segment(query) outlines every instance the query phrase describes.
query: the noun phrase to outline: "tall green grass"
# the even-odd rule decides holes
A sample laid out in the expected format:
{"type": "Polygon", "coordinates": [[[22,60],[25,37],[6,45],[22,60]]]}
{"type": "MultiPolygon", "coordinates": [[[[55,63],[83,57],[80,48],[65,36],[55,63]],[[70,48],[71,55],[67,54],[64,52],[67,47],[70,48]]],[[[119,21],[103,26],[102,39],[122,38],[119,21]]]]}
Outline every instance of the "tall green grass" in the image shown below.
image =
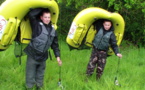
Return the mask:
{"type": "MultiPolygon", "coordinates": [[[[64,86],[64,90],[145,90],[145,78],[144,76],[145,72],[144,67],[145,69],[145,49],[143,48],[137,48],[132,46],[124,45],[120,48],[122,55],[123,53],[123,57],[124,58],[120,59],[119,71],[117,75],[119,83],[121,84],[121,87],[114,85],[114,79],[116,75],[116,70],[118,66],[118,62],[119,58],[114,55],[111,56],[107,58],[107,61],[105,69],[103,75],[99,81],[96,81],[96,73],[94,72],[93,76],[87,79],[85,74],[87,65],[90,57],[91,51],[91,49],[81,50],[74,50],[70,51],[69,48],[65,42],[61,42],[60,44],[61,54],[61,58],[63,62],[63,64],[61,67],[61,76],[62,82],[60,83],[64,86]]],[[[0,90],[25,90],[25,74],[26,56],[22,56],[22,65],[19,65],[19,62],[17,57],[16,59],[13,52],[14,46],[12,45],[13,46],[9,47],[6,51],[0,52],[0,90]]],[[[47,66],[45,74],[44,85],[44,90],[62,90],[58,87],[59,71],[59,67],[53,54],[52,52],[53,58],[53,60],[48,59],[47,62],[47,66]]]]}

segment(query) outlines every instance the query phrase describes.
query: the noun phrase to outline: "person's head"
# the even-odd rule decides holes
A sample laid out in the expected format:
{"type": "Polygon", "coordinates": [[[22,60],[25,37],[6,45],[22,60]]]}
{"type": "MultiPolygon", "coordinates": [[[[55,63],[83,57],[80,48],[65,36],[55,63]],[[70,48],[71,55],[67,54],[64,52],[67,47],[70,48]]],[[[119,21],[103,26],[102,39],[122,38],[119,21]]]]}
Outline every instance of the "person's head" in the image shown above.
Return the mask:
{"type": "Polygon", "coordinates": [[[104,20],[103,25],[104,29],[106,30],[110,30],[111,26],[112,26],[112,22],[109,20],[104,20]]]}
{"type": "Polygon", "coordinates": [[[43,9],[40,15],[40,18],[43,23],[48,25],[50,23],[51,19],[51,14],[49,10],[48,9],[44,9],[44,11],[43,9]]]}

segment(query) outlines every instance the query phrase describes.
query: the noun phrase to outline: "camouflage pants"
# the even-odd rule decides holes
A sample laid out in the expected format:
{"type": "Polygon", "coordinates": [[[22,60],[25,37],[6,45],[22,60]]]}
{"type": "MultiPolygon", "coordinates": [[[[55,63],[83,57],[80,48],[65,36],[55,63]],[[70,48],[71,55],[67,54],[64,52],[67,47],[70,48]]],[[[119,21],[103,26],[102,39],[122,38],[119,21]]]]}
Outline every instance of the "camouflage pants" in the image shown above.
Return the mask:
{"type": "Polygon", "coordinates": [[[86,74],[88,75],[92,75],[94,71],[95,67],[96,69],[96,74],[97,72],[96,78],[99,79],[103,73],[104,68],[106,63],[107,53],[104,51],[99,51],[93,48],[89,63],[88,62],[87,70],[86,74]],[[97,69],[96,67],[97,64],[97,69]]]}

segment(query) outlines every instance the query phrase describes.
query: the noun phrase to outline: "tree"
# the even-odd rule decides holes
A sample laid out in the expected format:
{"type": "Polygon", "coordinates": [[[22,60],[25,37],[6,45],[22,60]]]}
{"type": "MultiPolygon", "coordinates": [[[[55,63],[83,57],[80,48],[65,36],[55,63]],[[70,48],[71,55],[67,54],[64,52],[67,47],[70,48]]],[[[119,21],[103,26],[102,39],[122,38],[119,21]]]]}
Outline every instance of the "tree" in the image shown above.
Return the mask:
{"type": "MultiPolygon", "coordinates": [[[[112,12],[116,12],[120,13],[123,17],[126,23],[125,30],[124,40],[128,40],[134,43],[134,44],[141,45],[145,46],[145,7],[145,1],[143,0],[56,0],[59,5],[60,12],[59,16],[58,25],[58,30],[60,34],[63,34],[63,37],[67,35],[68,32],[72,22],[75,16],[82,10],[89,7],[99,7],[107,10],[112,12]]],[[[0,4],[5,1],[6,0],[1,0],[0,3],[0,4]]]]}
{"type": "MultiPolygon", "coordinates": [[[[145,1],[143,0],[57,0],[58,3],[62,5],[62,4],[64,5],[59,8],[63,11],[59,14],[62,14],[64,18],[65,17],[67,17],[68,14],[64,14],[67,12],[64,12],[65,10],[71,8],[67,13],[70,13],[69,16],[71,19],[67,20],[69,19],[66,18],[67,21],[72,22],[73,19],[72,18],[73,16],[74,18],[76,14],[82,10],[89,7],[98,7],[103,8],[107,10],[112,12],[116,12],[120,13],[123,17],[126,23],[124,39],[128,40],[134,43],[135,44],[140,45],[144,45],[145,43],[145,11],[145,1]],[[76,11],[75,12],[75,13],[72,12],[76,11]]],[[[68,24],[64,24],[63,27],[67,27],[65,30],[69,30],[68,27],[68,24]]],[[[65,20],[61,21],[64,22],[65,22],[65,20]]],[[[69,31],[64,31],[67,32],[69,31]]]]}
{"type": "Polygon", "coordinates": [[[0,2],[0,6],[4,1],[6,0],[1,0],[0,2]]]}

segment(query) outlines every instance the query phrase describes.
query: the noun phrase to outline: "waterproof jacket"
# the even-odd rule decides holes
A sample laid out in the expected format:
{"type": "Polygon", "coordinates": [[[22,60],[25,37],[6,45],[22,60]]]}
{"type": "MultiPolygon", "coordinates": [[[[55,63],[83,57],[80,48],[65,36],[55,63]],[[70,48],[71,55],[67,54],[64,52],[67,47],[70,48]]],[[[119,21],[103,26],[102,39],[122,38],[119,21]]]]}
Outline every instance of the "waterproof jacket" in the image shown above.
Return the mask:
{"type": "Polygon", "coordinates": [[[60,57],[60,52],[58,42],[57,34],[53,27],[52,27],[51,23],[48,25],[45,24],[41,22],[42,21],[38,19],[37,20],[36,15],[38,15],[38,12],[39,14],[41,10],[33,10],[28,14],[28,18],[29,17],[32,30],[32,39],[28,46],[23,50],[27,53],[26,54],[30,56],[36,60],[42,61],[47,60],[48,56],[48,49],[51,47],[53,50],[56,57],[60,57]]]}
{"type": "Polygon", "coordinates": [[[116,39],[115,34],[113,32],[113,27],[109,28],[111,29],[109,30],[108,31],[103,28],[103,26],[99,28],[97,28],[98,32],[95,37],[93,41],[93,44],[94,48],[95,48],[102,51],[106,51],[106,53],[109,49],[109,47],[110,45],[113,50],[115,54],[119,53],[116,39]]]}

